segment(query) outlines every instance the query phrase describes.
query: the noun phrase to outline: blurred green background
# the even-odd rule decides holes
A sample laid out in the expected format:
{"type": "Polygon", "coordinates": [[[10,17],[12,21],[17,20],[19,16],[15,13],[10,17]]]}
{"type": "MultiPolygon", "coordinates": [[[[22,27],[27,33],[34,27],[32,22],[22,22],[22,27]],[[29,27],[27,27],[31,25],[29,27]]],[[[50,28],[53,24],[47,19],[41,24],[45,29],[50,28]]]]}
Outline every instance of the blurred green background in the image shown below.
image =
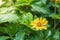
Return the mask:
{"type": "Polygon", "coordinates": [[[0,0],[0,40],[60,40],[60,1],[58,0],[0,0]],[[31,29],[31,27],[30,22],[37,18],[41,18],[40,17],[46,18],[48,21],[49,22],[47,26],[48,29],[46,30],[41,30],[35,31],[37,30],[31,29]]]}

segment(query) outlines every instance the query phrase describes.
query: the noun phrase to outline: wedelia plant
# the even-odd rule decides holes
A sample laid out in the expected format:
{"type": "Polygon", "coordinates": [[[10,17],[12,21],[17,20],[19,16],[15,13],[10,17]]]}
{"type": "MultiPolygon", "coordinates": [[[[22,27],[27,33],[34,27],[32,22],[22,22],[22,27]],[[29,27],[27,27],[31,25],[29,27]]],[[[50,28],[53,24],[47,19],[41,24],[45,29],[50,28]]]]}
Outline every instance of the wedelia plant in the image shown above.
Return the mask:
{"type": "Polygon", "coordinates": [[[0,0],[0,40],[60,40],[60,0],[0,0]]]}

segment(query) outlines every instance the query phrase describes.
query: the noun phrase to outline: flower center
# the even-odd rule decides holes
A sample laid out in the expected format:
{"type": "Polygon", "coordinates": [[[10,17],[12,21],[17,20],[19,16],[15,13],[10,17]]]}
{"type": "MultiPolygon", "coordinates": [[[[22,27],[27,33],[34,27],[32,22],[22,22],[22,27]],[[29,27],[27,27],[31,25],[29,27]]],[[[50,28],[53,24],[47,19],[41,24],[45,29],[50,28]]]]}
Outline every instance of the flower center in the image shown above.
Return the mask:
{"type": "Polygon", "coordinates": [[[37,26],[40,27],[43,25],[39,22],[38,24],[37,22],[37,26]]]}

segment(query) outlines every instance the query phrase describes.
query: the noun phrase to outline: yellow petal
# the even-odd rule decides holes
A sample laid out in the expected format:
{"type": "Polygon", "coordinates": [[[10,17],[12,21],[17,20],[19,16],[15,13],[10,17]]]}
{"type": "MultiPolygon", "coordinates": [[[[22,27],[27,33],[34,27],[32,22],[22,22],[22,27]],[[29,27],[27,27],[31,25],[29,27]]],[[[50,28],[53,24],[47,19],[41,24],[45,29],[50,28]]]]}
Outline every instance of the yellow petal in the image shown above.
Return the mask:
{"type": "Polygon", "coordinates": [[[47,30],[47,28],[48,27],[44,26],[41,28],[47,30]]]}
{"type": "Polygon", "coordinates": [[[42,27],[40,27],[39,30],[42,30],[42,27]]]}
{"type": "Polygon", "coordinates": [[[46,20],[45,17],[42,21],[43,22],[47,21],[46,20]]]}
{"type": "Polygon", "coordinates": [[[42,22],[43,18],[41,16],[40,18],[40,22],[42,22]]]}
{"type": "Polygon", "coordinates": [[[38,25],[33,25],[32,28],[36,28],[37,26],[38,25]]]}
{"type": "Polygon", "coordinates": [[[32,20],[31,25],[35,25],[37,24],[33,21],[32,20]]]}
{"type": "Polygon", "coordinates": [[[47,21],[46,21],[42,24],[45,25],[49,22],[47,21]]]}
{"type": "Polygon", "coordinates": [[[36,30],[42,30],[41,27],[36,27],[36,30]]]}
{"type": "Polygon", "coordinates": [[[39,23],[39,18],[35,19],[35,20],[31,22],[31,25],[37,25],[38,21],[39,23]]]}
{"type": "Polygon", "coordinates": [[[36,23],[40,22],[39,21],[39,18],[38,18],[33,21],[36,23]]]}

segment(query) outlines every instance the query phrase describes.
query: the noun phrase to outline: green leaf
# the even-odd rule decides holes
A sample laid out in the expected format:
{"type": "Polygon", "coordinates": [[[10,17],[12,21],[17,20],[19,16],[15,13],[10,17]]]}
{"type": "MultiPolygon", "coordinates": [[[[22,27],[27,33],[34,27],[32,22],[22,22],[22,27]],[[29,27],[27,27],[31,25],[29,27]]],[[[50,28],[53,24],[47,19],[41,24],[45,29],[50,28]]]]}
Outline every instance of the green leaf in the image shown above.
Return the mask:
{"type": "Polygon", "coordinates": [[[9,23],[11,24],[7,25],[6,31],[9,36],[14,36],[15,34],[18,30],[18,24],[14,23],[9,23]]]}
{"type": "Polygon", "coordinates": [[[30,35],[28,39],[29,40],[40,40],[41,39],[39,34],[34,34],[36,35],[30,35]]]}
{"type": "Polygon", "coordinates": [[[40,13],[41,12],[44,14],[49,14],[50,11],[49,10],[47,7],[43,7],[35,5],[31,5],[32,7],[31,11],[32,9],[32,11],[36,11],[40,13]]]}
{"type": "Polygon", "coordinates": [[[24,40],[25,35],[25,31],[23,27],[23,30],[21,27],[20,29],[16,34],[14,40],[24,40]]]}
{"type": "Polygon", "coordinates": [[[60,35],[59,31],[55,31],[55,35],[54,33],[53,38],[58,40],[60,36],[60,35]]]}
{"type": "Polygon", "coordinates": [[[20,23],[26,25],[30,25],[30,23],[33,19],[33,15],[30,13],[25,13],[27,14],[23,14],[20,19],[20,23]]]}
{"type": "Polygon", "coordinates": [[[10,6],[12,7],[4,7],[0,8],[0,23],[7,22],[18,22],[16,21],[20,18],[15,14],[14,15],[15,11],[14,12],[15,8],[16,7],[10,6]]]}
{"type": "Polygon", "coordinates": [[[16,6],[23,5],[30,5],[33,0],[17,0],[16,4],[18,5],[16,6]]]}
{"type": "Polygon", "coordinates": [[[60,21],[60,15],[58,14],[50,14],[50,18],[51,17],[54,19],[59,19],[60,21]]]}
{"type": "Polygon", "coordinates": [[[47,34],[46,38],[50,37],[52,33],[51,30],[47,31],[48,33],[49,34],[45,33],[47,34]]]}
{"type": "Polygon", "coordinates": [[[49,8],[46,4],[46,1],[48,0],[39,0],[37,1],[31,5],[32,9],[30,9],[34,12],[37,12],[45,14],[49,14],[50,12],[49,8]]]}
{"type": "Polygon", "coordinates": [[[25,33],[23,32],[19,32],[16,34],[16,38],[13,40],[24,40],[24,37],[25,33]]]}
{"type": "Polygon", "coordinates": [[[5,40],[9,38],[10,37],[4,36],[0,36],[0,40],[5,40]]]}
{"type": "Polygon", "coordinates": [[[16,14],[12,14],[10,13],[8,14],[1,14],[0,17],[0,23],[7,22],[16,22],[19,18],[16,14]]]}
{"type": "Polygon", "coordinates": [[[0,32],[7,34],[11,37],[15,35],[15,34],[18,30],[18,24],[16,23],[8,23],[10,24],[6,24],[6,26],[0,26],[0,32]]]}
{"type": "Polygon", "coordinates": [[[46,4],[47,0],[39,0],[43,3],[46,4]]]}
{"type": "Polygon", "coordinates": [[[16,12],[14,11],[15,9],[15,7],[11,6],[9,7],[4,7],[0,8],[0,15],[3,14],[12,13],[16,12]]]}

